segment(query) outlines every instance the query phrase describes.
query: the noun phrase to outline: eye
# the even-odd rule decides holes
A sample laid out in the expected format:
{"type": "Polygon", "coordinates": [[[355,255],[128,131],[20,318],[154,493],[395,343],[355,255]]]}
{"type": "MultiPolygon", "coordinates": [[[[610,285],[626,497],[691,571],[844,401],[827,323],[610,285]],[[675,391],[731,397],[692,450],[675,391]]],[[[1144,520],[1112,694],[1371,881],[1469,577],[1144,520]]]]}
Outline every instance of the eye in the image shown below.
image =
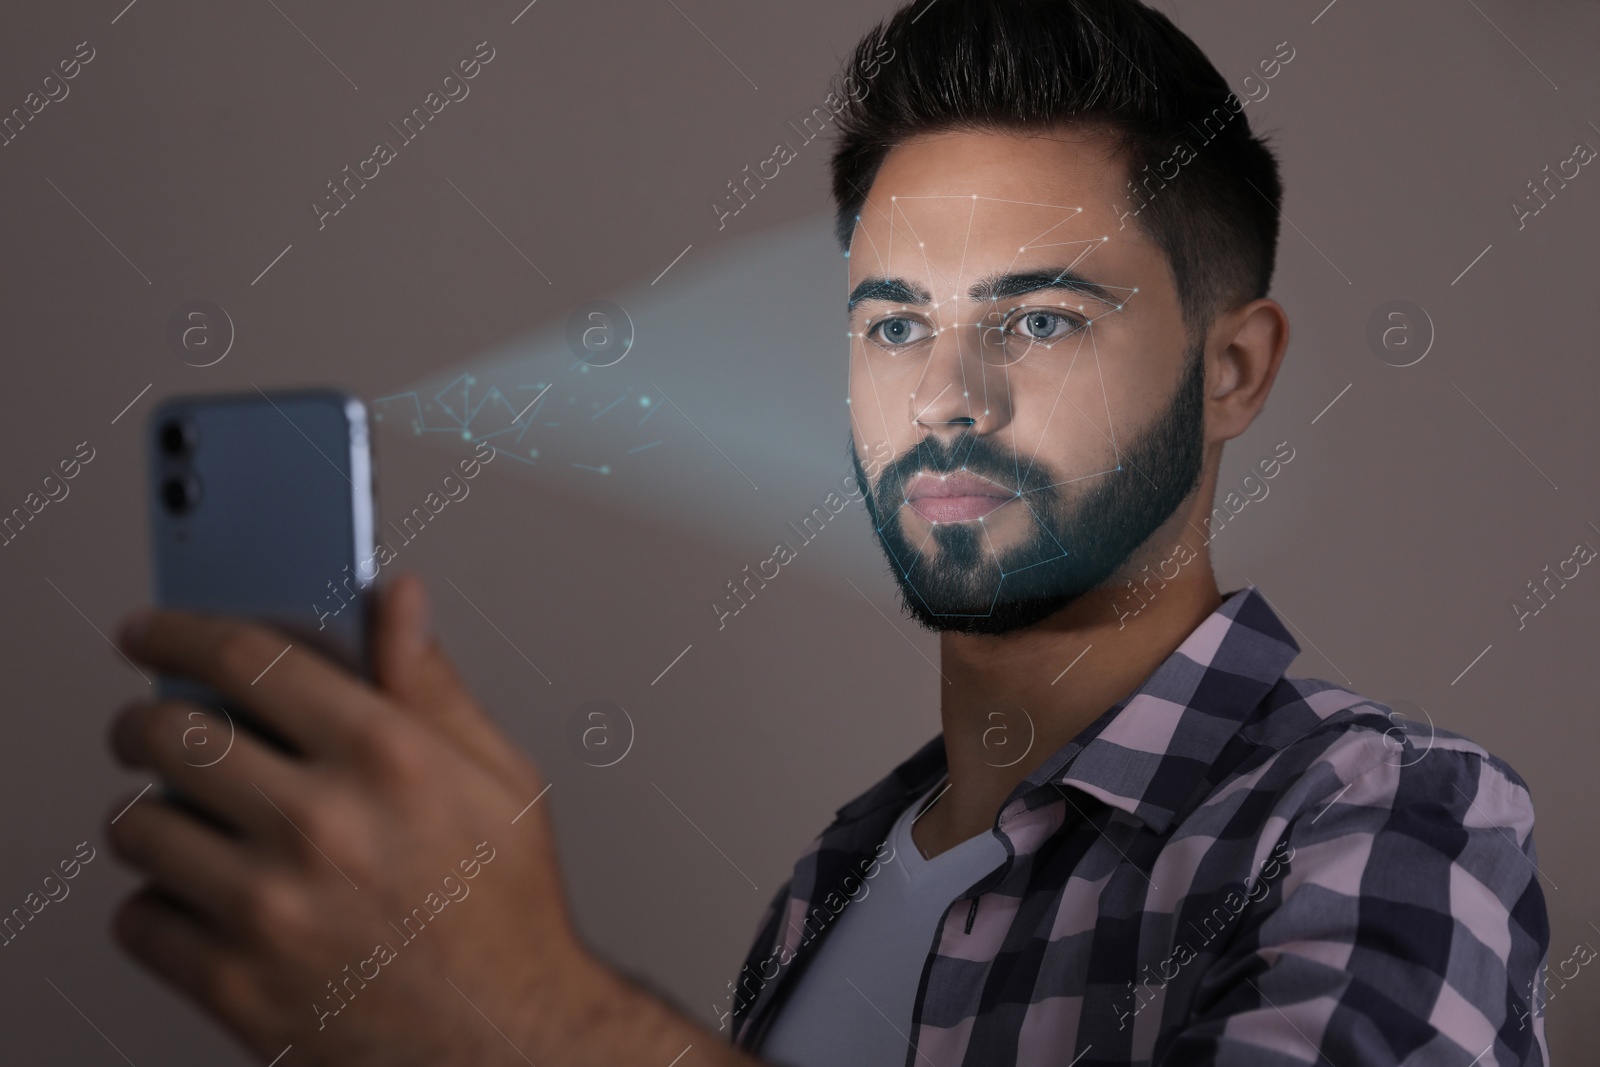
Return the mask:
{"type": "Polygon", "coordinates": [[[872,323],[866,331],[866,337],[885,347],[903,347],[923,340],[932,335],[926,323],[916,319],[900,316],[890,316],[872,323]]]}
{"type": "Polygon", "coordinates": [[[1033,342],[1053,342],[1078,331],[1085,325],[1079,318],[1050,311],[1032,310],[1023,313],[1013,320],[1011,326],[1020,338],[1033,342]]]}

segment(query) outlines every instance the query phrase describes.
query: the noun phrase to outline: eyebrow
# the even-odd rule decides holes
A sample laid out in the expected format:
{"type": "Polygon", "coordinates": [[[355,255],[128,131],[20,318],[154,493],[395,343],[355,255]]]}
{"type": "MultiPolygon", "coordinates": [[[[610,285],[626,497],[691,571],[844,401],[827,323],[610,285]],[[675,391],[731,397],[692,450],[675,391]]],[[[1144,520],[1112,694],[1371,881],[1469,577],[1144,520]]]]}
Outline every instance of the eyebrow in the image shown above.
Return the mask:
{"type": "MultiPolygon", "coordinates": [[[[1069,268],[1043,268],[1016,272],[1005,272],[982,277],[969,288],[968,295],[977,301],[995,301],[1046,290],[1065,290],[1085,295],[1114,307],[1119,306],[1125,301],[1109,288],[1087,279],[1069,268]]],[[[899,278],[873,276],[865,279],[853,289],[846,308],[852,311],[859,303],[871,300],[914,305],[926,305],[932,302],[932,294],[921,285],[899,278]]]]}
{"type": "Polygon", "coordinates": [[[969,296],[976,300],[994,301],[1044,290],[1061,289],[1079,293],[1113,306],[1120,306],[1124,301],[1109,288],[1094,282],[1068,268],[1045,268],[1033,270],[996,274],[982,278],[970,287],[969,296]]]}
{"type": "Polygon", "coordinates": [[[847,310],[852,310],[860,303],[866,301],[878,301],[907,304],[929,304],[933,298],[926,288],[903,279],[878,276],[871,276],[859,283],[852,291],[848,299],[847,310]]]}

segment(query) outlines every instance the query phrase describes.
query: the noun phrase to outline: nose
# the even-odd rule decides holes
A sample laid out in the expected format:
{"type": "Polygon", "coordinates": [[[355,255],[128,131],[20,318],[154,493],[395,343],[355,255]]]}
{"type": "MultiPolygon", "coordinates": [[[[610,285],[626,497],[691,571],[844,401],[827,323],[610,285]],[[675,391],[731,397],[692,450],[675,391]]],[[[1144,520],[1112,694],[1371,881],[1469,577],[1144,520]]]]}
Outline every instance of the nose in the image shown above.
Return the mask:
{"type": "Polygon", "coordinates": [[[946,326],[935,338],[920,377],[909,399],[909,418],[913,425],[924,432],[947,438],[970,432],[984,434],[992,432],[1006,421],[1009,406],[1003,376],[990,375],[982,357],[981,340],[975,331],[946,326]]]}

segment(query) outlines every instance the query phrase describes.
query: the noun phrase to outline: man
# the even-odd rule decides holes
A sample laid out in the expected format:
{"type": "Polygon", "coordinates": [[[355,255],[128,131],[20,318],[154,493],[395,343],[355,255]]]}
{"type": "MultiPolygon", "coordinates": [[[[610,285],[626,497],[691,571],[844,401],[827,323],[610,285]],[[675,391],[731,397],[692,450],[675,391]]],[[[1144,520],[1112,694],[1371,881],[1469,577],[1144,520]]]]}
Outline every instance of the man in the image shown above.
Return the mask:
{"type": "MultiPolygon", "coordinates": [[[[849,273],[851,456],[879,538],[912,617],[940,633],[942,733],[840,814],[794,867],[730,992],[726,1044],[601,963],[580,942],[563,902],[539,775],[478,709],[427,632],[420,584],[401,578],[379,604],[374,688],[297,649],[261,675],[283,644],[262,628],[168,612],[137,616],[121,634],[127,654],[165,672],[194,676],[250,708],[298,750],[292,758],[241,735],[228,761],[194,769],[176,741],[197,712],[177,703],[131,707],[113,731],[117,753],[166,777],[216,823],[159,800],[134,804],[108,832],[119,853],[151,878],[118,916],[118,936],[135,956],[214,1013],[260,1054],[322,1063],[791,1064],[1524,1064],[1546,1059],[1532,988],[1549,942],[1526,787],[1508,767],[1465,739],[1416,727],[1344,687],[1283,675],[1299,648],[1258,590],[1218,591],[1205,543],[1237,508],[1213,508],[1222,444],[1242,434],[1263,407],[1288,343],[1287,315],[1269,298],[1280,190],[1275,164],[1213,66],[1165,18],[1130,0],[941,0],[902,10],[863,40],[852,61],[833,173],[849,273]]],[[[1252,469],[1273,478],[1295,455],[1287,441],[1252,469]]]]}

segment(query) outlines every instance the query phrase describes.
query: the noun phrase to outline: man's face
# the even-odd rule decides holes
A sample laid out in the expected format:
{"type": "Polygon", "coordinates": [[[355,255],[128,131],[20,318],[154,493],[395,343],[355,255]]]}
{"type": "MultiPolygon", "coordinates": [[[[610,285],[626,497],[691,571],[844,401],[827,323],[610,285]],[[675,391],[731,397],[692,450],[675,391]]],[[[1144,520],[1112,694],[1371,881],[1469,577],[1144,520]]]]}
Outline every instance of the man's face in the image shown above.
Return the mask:
{"type": "Polygon", "coordinates": [[[852,455],[875,528],[912,616],[930,629],[995,634],[1034,624],[1102,584],[1178,509],[1201,480],[1204,456],[1204,339],[1189,344],[1166,257],[1130,221],[1119,229],[1125,168],[1104,140],[1081,128],[1063,128],[1044,137],[965,131],[920,136],[890,151],[860,213],[849,254],[852,455]]]}

